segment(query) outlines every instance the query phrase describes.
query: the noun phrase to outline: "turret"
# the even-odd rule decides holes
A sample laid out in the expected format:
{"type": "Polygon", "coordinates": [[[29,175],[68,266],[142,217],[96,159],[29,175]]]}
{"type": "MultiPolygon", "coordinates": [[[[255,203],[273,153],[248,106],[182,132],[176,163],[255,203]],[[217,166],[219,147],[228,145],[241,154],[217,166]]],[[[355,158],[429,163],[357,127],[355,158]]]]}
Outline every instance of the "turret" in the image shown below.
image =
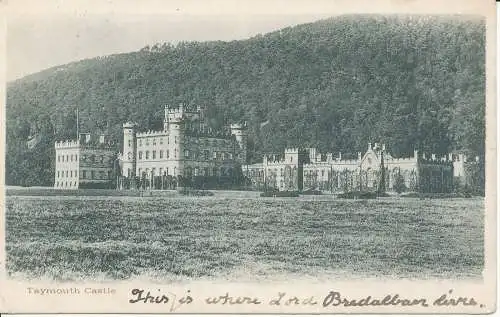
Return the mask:
{"type": "Polygon", "coordinates": [[[245,125],[239,124],[231,124],[230,127],[232,136],[233,135],[234,135],[240,149],[239,153],[238,158],[241,164],[246,164],[247,158],[247,142],[246,123],[245,125]]]}
{"type": "Polygon", "coordinates": [[[136,128],[137,124],[132,122],[128,122],[123,124],[123,154],[122,175],[128,178],[135,178],[136,174],[136,157],[137,149],[136,128]]]}

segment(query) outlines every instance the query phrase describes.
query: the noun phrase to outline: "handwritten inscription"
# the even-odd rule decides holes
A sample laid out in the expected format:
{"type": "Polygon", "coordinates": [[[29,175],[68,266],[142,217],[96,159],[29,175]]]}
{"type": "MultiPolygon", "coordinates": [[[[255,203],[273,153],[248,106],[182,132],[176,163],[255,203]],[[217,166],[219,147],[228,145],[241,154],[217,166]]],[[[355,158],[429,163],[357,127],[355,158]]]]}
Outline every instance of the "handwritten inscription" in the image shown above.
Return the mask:
{"type": "MultiPolygon", "coordinates": [[[[249,296],[237,296],[227,292],[222,295],[210,296],[202,298],[203,303],[207,305],[259,305],[280,306],[310,307],[317,306],[324,308],[337,307],[362,307],[393,306],[406,307],[410,306],[417,307],[444,306],[479,306],[483,309],[484,305],[479,304],[473,297],[455,296],[451,290],[437,298],[406,298],[398,294],[376,295],[369,295],[365,297],[357,298],[353,298],[343,295],[340,291],[331,290],[324,297],[320,299],[313,296],[307,296],[301,297],[287,294],[286,292],[279,292],[276,296],[266,299],[249,296]]],[[[188,289],[186,296],[179,297],[175,294],[168,292],[162,293],[160,289],[153,291],[141,289],[133,289],[131,292],[132,298],[128,301],[133,304],[137,303],[152,304],[170,304],[170,312],[174,311],[185,305],[189,305],[195,301],[188,289]]]]}
{"type": "Polygon", "coordinates": [[[237,297],[229,296],[229,293],[226,292],[226,294],[222,296],[213,297],[209,297],[204,300],[208,304],[219,304],[223,305],[227,304],[231,305],[246,304],[253,304],[257,305],[262,303],[261,302],[258,298],[245,297],[237,297]]]}
{"type": "Polygon", "coordinates": [[[193,299],[190,294],[190,290],[188,290],[186,295],[182,297],[178,298],[176,294],[168,292],[163,294],[160,289],[156,290],[159,292],[155,293],[151,291],[147,291],[143,289],[134,289],[131,291],[132,297],[128,302],[132,304],[138,303],[151,304],[170,304],[169,310],[172,312],[178,309],[183,305],[188,305],[192,303],[193,299]]]}

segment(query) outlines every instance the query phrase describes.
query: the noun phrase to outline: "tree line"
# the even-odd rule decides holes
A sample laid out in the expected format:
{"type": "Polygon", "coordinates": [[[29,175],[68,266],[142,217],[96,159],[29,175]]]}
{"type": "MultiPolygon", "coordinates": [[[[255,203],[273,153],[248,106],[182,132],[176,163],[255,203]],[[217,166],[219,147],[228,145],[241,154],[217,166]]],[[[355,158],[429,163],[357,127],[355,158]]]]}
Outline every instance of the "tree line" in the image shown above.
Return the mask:
{"type": "Polygon", "coordinates": [[[227,123],[247,121],[249,162],[259,161],[263,153],[280,152],[286,147],[316,147],[321,151],[342,151],[344,156],[366,150],[367,142],[384,142],[395,157],[412,154],[414,149],[439,154],[460,150],[476,155],[485,154],[485,20],[470,16],[409,16],[347,15],[296,26],[238,41],[182,42],[177,44],[157,43],[135,52],[85,60],[46,70],[9,83],[7,89],[7,135],[6,184],[51,185],[53,181],[54,161],[53,141],[76,138],[76,109],[79,109],[80,132],[106,132],[114,140],[117,152],[121,147],[122,123],[133,119],[144,130],[162,128],[163,105],[191,104],[204,106],[207,110],[208,125],[215,130],[221,130],[227,123]],[[34,135],[42,136],[36,146],[27,146],[27,140],[34,135]]]}

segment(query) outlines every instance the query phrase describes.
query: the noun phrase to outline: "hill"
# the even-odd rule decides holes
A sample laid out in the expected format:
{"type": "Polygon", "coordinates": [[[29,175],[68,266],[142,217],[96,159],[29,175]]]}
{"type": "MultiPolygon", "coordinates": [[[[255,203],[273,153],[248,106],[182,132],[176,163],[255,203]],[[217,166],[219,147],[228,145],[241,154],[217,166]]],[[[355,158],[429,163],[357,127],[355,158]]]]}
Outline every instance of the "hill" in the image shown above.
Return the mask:
{"type": "Polygon", "coordinates": [[[385,142],[396,157],[412,153],[414,148],[439,154],[455,150],[484,154],[485,108],[485,22],[475,17],[403,16],[367,16],[342,16],[287,28],[245,40],[226,42],[183,42],[176,45],[161,43],[146,47],[139,51],[91,59],[52,68],[9,83],[7,90],[7,135],[6,184],[50,185],[53,181],[53,155],[52,142],[57,139],[75,138],[75,111],[78,106],[80,113],[80,131],[104,131],[111,134],[120,150],[121,123],[133,119],[144,129],[157,129],[161,126],[163,104],[200,104],[207,108],[211,126],[217,129],[227,122],[248,121],[250,161],[258,160],[263,152],[280,151],[287,146],[316,146],[321,150],[349,153],[364,151],[369,141],[385,142]],[[30,136],[36,135],[40,141],[34,145],[26,146],[30,136]]]}

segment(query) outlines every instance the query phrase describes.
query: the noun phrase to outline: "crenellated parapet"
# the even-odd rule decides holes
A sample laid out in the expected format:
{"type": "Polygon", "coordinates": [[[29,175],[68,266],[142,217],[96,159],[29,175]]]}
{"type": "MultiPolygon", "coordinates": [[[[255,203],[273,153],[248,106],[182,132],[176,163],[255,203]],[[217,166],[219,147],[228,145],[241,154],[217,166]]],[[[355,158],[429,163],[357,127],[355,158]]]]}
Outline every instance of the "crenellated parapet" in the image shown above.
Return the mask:
{"type": "Polygon", "coordinates": [[[158,131],[149,130],[149,131],[143,132],[139,132],[135,135],[139,138],[140,137],[149,137],[162,136],[166,136],[169,134],[168,131],[158,131]]]}
{"type": "Polygon", "coordinates": [[[80,146],[79,142],[76,140],[66,140],[62,141],[56,141],[55,144],[55,148],[58,149],[63,149],[76,148],[80,146]]]}

